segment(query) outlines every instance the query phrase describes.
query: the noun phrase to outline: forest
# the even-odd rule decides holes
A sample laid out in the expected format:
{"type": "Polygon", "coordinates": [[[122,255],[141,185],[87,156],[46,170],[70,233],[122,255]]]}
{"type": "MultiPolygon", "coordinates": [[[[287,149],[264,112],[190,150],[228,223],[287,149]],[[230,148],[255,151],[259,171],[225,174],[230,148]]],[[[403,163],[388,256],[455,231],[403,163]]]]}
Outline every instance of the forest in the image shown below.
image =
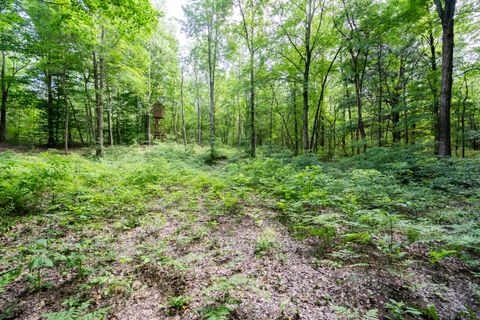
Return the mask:
{"type": "Polygon", "coordinates": [[[292,320],[309,319],[480,320],[480,1],[471,0],[0,0],[0,319],[86,320],[91,319],[292,320]]]}

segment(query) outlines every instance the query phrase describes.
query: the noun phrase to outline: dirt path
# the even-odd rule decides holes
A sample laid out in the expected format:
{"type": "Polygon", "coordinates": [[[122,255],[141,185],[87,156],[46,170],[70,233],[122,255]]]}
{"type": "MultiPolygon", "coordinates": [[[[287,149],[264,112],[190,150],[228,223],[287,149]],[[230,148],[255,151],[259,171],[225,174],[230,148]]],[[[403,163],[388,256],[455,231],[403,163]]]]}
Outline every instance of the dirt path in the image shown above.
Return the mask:
{"type": "MultiPolygon", "coordinates": [[[[213,215],[202,204],[194,213],[181,209],[170,209],[152,214],[164,217],[156,224],[149,219],[142,221],[142,226],[123,235],[119,244],[125,248],[125,252],[132,252],[132,248],[161,248],[156,251],[161,257],[160,262],[144,264],[140,267],[129,267],[125,272],[133,272],[136,289],[129,298],[117,303],[111,315],[112,319],[201,319],[206,308],[217,309],[225,304],[230,310],[229,319],[307,319],[370,319],[381,317],[373,309],[381,309],[388,300],[382,294],[397,290],[399,295],[407,283],[399,281],[391,273],[364,266],[336,267],[317,259],[317,244],[308,240],[292,238],[285,226],[278,222],[276,213],[264,208],[246,207],[234,214],[213,215]],[[188,302],[180,308],[172,308],[170,300],[178,296],[187,298],[188,302]]],[[[448,314],[462,311],[462,303],[453,302],[468,300],[468,295],[463,296],[458,288],[438,288],[437,294],[451,301],[444,310],[441,306],[437,309],[448,314]]],[[[418,279],[411,279],[411,283],[428,282],[428,274],[432,274],[432,270],[421,270],[420,266],[416,266],[418,279]]],[[[453,281],[459,286],[468,285],[468,280],[452,273],[452,278],[445,281],[453,281]]],[[[405,296],[409,299],[427,300],[432,293],[427,290],[414,297],[405,296]]],[[[385,267],[376,265],[378,269],[385,267]]]]}
{"type": "MultiPolygon", "coordinates": [[[[199,216],[194,225],[177,223],[173,232],[171,224],[158,233],[154,231],[148,239],[142,238],[142,245],[148,244],[153,245],[157,242],[166,240],[170,245],[165,254],[172,259],[174,266],[169,265],[162,267],[146,265],[141,269],[138,286],[142,288],[134,293],[130,299],[118,306],[113,317],[117,319],[199,319],[199,310],[205,307],[205,301],[211,301],[211,305],[229,304],[227,300],[235,300],[232,316],[239,319],[279,319],[283,318],[320,319],[335,319],[334,313],[322,301],[340,289],[334,282],[335,273],[327,274],[326,270],[316,270],[311,267],[307,257],[302,254],[310,249],[290,237],[283,226],[272,220],[267,220],[257,223],[248,215],[224,216],[213,219],[207,216],[199,216]],[[182,295],[190,298],[188,306],[178,312],[173,312],[167,308],[169,295],[182,295]],[[226,289],[211,290],[219,279],[234,279],[231,284],[225,284],[226,289]],[[258,252],[258,240],[268,236],[265,252],[258,252]]],[[[127,236],[122,241],[131,248],[131,238],[127,236]]]]}

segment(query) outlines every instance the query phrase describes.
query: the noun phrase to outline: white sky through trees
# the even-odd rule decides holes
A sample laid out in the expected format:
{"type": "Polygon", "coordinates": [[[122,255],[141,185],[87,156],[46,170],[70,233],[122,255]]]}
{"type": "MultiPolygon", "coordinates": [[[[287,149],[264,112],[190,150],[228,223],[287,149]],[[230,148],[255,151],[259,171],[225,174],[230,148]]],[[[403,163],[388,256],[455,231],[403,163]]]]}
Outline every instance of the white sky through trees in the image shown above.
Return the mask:
{"type": "Polygon", "coordinates": [[[176,30],[175,35],[179,42],[182,53],[186,52],[187,48],[188,48],[189,40],[186,35],[182,30],[182,22],[185,21],[184,13],[182,7],[187,4],[187,0],[152,0],[152,1],[156,7],[163,9],[167,18],[169,22],[171,22],[176,30]]]}

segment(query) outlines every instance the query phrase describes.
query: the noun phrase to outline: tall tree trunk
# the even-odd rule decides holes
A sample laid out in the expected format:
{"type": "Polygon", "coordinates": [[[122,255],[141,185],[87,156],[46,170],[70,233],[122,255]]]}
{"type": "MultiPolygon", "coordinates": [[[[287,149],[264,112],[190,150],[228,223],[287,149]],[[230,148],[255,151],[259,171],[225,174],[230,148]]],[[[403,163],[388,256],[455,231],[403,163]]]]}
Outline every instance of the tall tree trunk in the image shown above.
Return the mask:
{"type": "Polygon", "coordinates": [[[254,66],[254,53],[252,48],[250,51],[250,114],[251,144],[251,156],[254,157],[256,156],[256,144],[255,121],[255,89],[254,66]]]}
{"type": "Polygon", "coordinates": [[[96,152],[97,156],[103,156],[104,151],[103,140],[103,129],[104,125],[103,118],[103,96],[102,85],[100,84],[102,76],[99,74],[99,64],[97,61],[97,54],[94,50],[93,55],[93,64],[94,78],[94,82],[96,101],[96,135],[97,140],[96,143],[96,152]]]}
{"type": "Polygon", "coordinates": [[[405,129],[404,127],[405,133],[405,143],[408,144],[409,144],[409,134],[408,115],[408,109],[406,99],[406,82],[404,82],[403,85],[403,95],[402,93],[403,101],[404,117],[404,121],[405,129]]]}
{"type": "MultiPolygon", "coordinates": [[[[233,124],[231,125],[229,114],[228,110],[230,109],[228,107],[225,103],[225,121],[225,139],[225,144],[228,145],[228,143],[230,135],[230,130],[233,129],[233,124]]],[[[233,137],[233,134],[232,135],[233,137]]]]}
{"type": "Polygon", "coordinates": [[[6,54],[3,50],[1,53],[2,58],[1,71],[1,93],[2,97],[1,97],[0,120],[0,142],[5,142],[6,140],[6,124],[7,126],[6,117],[7,103],[8,95],[6,83],[5,73],[6,71],[6,54]]]}
{"type": "Polygon", "coordinates": [[[84,83],[85,103],[85,110],[87,123],[88,127],[88,131],[89,143],[93,143],[91,141],[96,139],[95,127],[94,125],[93,116],[90,104],[91,99],[88,91],[88,87],[89,77],[88,78],[85,74],[83,75],[84,79],[84,83]]]}
{"type": "MultiPolygon", "coordinates": [[[[352,64],[354,71],[354,79],[356,99],[357,113],[357,141],[358,139],[358,135],[360,135],[363,152],[366,152],[367,147],[366,142],[366,136],[363,119],[363,104],[362,97],[363,83],[363,79],[365,72],[368,56],[368,51],[365,55],[363,63],[362,70],[359,70],[359,57],[361,52],[360,50],[355,54],[351,48],[349,51],[351,58],[352,64]]],[[[357,154],[360,150],[359,146],[357,148],[357,154]]]]}
{"type": "Polygon", "coordinates": [[[401,96],[402,95],[404,72],[403,57],[401,57],[400,62],[400,67],[399,67],[397,83],[394,90],[394,102],[392,105],[392,114],[393,132],[392,130],[394,144],[399,144],[401,141],[400,118],[400,113],[402,101],[401,96]]]}
{"type": "Polygon", "coordinates": [[[434,146],[434,153],[438,155],[439,139],[439,103],[436,76],[437,69],[436,52],[435,41],[431,30],[428,38],[431,56],[430,57],[431,68],[433,75],[432,81],[430,85],[433,97],[433,106],[432,110],[433,118],[433,124],[434,146]]]}
{"type": "Polygon", "coordinates": [[[353,124],[352,110],[350,102],[350,92],[348,86],[347,80],[345,78],[344,85],[345,91],[345,95],[347,102],[348,119],[349,127],[350,138],[351,150],[353,156],[355,153],[354,139],[353,124]]]}
{"type": "Polygon", "coordinates": [[[443,8],[441,0],[434,0],[442,25],[442,67],[441,90],[439,117],[439,142],[438,155],[441,157],[447,157],[451,156],[451,135],[450,112],[452,94],[453,74],[453,62],[454,40],[454,17],[456,0],[445,0],[443,8]]]}
{"type": "MultiPolygon", "coordinates": [[[[252,23],[250,26],[250,30],[247,24],[247,20],[242,5],[241,1],[238,2],[240,11],[242,18],[245,40],[246,40],[247,48],[250,54],[249,58],[250,76],[250,142],[250,155],[255,158],[256,154],[256,143],[255,116],[255,86],[254,61],[255,57],[254,38],[254,27],[252,23]]],[[[255,20],[255,11],[254,6],[252,1],[250,6],[251,12],[251,16],[252,20],[255,20]]]]}
{"type": "Polygon", "coordinates": [[[112,146],[113,146],[113,139],[112,122],[112,111],[110,106],[107,112],[107,122],[109,137],[109,145],[112,146]]]}
{"type": "Polygon", "coordinates": [[[85,108],[86,120],[88,128],[87,132],[87,136],[89,143],[90,144],[94,138],[93,127],[92,129],[91,122],[91,118],[89,110],[90,108],[87,102],[85,105],[85,108]]]}
{"type": "MultiPolygon", "coordinates": [[[[322,114],[320,118],[320,137],[319,142],[321,148],[325,147],[325,118],[323,114],[322,114]]],[[[317,131],[317,141],[318,139],[318,129],[317,131]]]]}
{"type": "Polygon", "coordinates": [[[151,143],[151,119],[150,114],[147,110],[146,116],[147,138],[147,143],[150,147],[151,143]]]}
{"type": "Polygon", "coordinates": [[[176,112],[172,112],[173,121],[174,133],[175,137],[175,141],[178,145],[178,128],[177,123],[178,125],[177,116],[176,112]]]}
{"type": "Polygon", "coordinates": [[[215,95],[215,79],[216,57],[216,43],[214,43],[213,32],[212,28],[215,27],[211,24],[211,20],[206,24],[208,25],[207,30],[208,63],[209,79],[209,95],[210,113],[209,117],[210,127],[210,155],[212,159],[215,157],[215,95]],[[215,48],[212,48],[212,44],[213,44],[215,48]]]}
{"type": "Polygon", "coordinates": [[[355,153],[355,149],[354,140],[355,142],[354,136],[353,125],[353,121],[352,112],[350,104],[348,106],[349,128],[350,136],[351,151],[353,156],[355,153]]]}
{"type": "MultiPolygon", "coordinates": [[[[472,146],[474,151],[480,150],[480,146],[479,139],[475,136],[474,135],[472,146]]],[[[473,114],[471,116],[471,122],[470,126],[472,131],[477,131],[477,128],[475,118],[473,114]]]]}
{"type": "Polygon", "coordinates": [[[61,97],[61,93],[59,81],[58,76],[57,78],[57,82],[56,101],[55,116],[55,140],[56,144],[58,144],[60,140],[59,136],[60,128],[60,113],[59,106],[61,105],[60,101],[61,97]]]}
{"type": "Polygon", "coordinates": [[[202,143],[202,139],[201,114],[200,99],[197,95],[196,99],[197,109],[197,129],[198,141],[198,145],[201,145],[202,143]]]}
{"type": "Polygon", "coordinates": [[[400,120],[400,110],[404,109],[402,105],[402,95],[404,72],[403,57],[401,57],[399,69],[397,73],[397,77],[396,82],[394,80],[394,86],[393,91],[389,90],[389,94],[390,98],[388,102],[391,108],[390,113],[390,118],[392,122],[392,136],[393,144],[396,145],[400,144],[401,139],[400,120]]]}
{"type": "Polygon", "coordinates": [[[296,84],[294,84],[293,95],[293,105],[294,123],[294,127],[295,147],[295,155],[296,157],[299,153],[299,145],[298,128],[298,124],[296,96],[296,84]]]}
{"type": "Polygon", "coordinates": [[[184,100],[184,74],[183,67],[182,65],[181,76],[181,88],[180,86],[181,94],[181,113],[182,121],[183,141],[185,148],[187,144],[187,137],[185,119],[184,100]]]}
{"type": "Polygon", "coordinates": [[[462,146],[462,150],[461,154],[463,159],[465,156],[465,145],[466,141],[465,136],[465,119],[467,102],[469,93],[469,89],[467,79],[465,75],[464,74],[465,90],[465,94],[462,105],[461,118],[461,132],[462,146]]]}
{"type": "Polygon", "coordinates": [[[113,141],[113,137],[112,118],[112,99],[111,92],[107,85],[108,97],[108,114],[107,112],[108,120],[107,118],[108,123],[109,141],[110,146],[112,147],[114,143],[113,141]]]}
{"type": "MultiPolygon", "coordinates": [[[[273,109],[273,105],[274,105],[277,113],[279,114],[283,124],[281,136],[282,140],[282,147],[284,143],[284,141],[286,141],[286,145],[290,147],[294,146],[295,144],[290,133],[288,126],[288,119],[285,119],[285,117],[280,110],[279,105],[279,103],[276,94],[275,87],[276,86],[272,85],[272,96],[273,102],[272,100],[271,116],[270,114],[271,119],[273,118],[273,114],[272,113],[273,109]],[[285,135],[286,137],[288,139],[285,139],[285,135]]],[[[273,124],[271,121],[271,128],[270,130],[272,133],[273,129],[273,124]]]]}
{"type": "MultiPolygon", "coordinates": [[[[343,134],[342,135],[341,140],[342,148],[344,155],[347,155],[346,146],[346,137],[347,133],[345,131],[341,133],[343,134]]],[[[346,110],[344,109],[343,108],[342,117],[343,124],[345,124],[347,123],[346,118],[346,110]]]]}
{"type": "Polygon", "coordinates": [[[120,126],[120,114],[117,110],[116,119],[116,130],[117,140],[118,144],[122,144],[122,140],[120,126]]]}
{"type": "Polygon", "coordinates": [[[238,93],[238,147],[240,147],[242,142],[242,122],[241,111],[241,107],[239,95],[238,93]]]}
{"type": "Polygon", "coordinates": [[[85,147],[85,143],[81,129],[81,125],[76,116],[76,112],[74,107],[70,99],[69,98],[69,103],[70,109],[72,112],[73,121],[75,122],[78,134],[79,134],[80,141],[83,147],[84,145],[85,147]]]}
{"type": "Polygon", "coordinates": [[[455,131],[457,132],[455,139],[455,156],[458,157],[458,151],[460,144],[460,136],[458,133],[459,131],[460,133],[461,123],[461,114],[460,110],[455,114],[457,115],[457,119],[455,131]]]}
{"type": "Polygon", "coordinates": [[[270,107],[270,113],[269,130],[269,135],[270,145],[273,145],[274,141],[273,140],[273,102],[272,105],[270,107]]]}
{"type": "Polygon", "coordinates": [[[363,152],[366,152],[366,136],[363,119],[362,112],[362,108],[363,108],[362,104],[361,93],[362,90],[360,80],[358,75],[356,75],[355,78],[356,101],[357,107],[357,126],[362,142],[363,152]]]}
{"type": "MultiPolygon", "coordinates": [[[[337,138],[336,126],[338,113],[336,107],[334,110],[334,117],[332,129],[333,139],[333,149],[330,153],[330,157],[328,158],[331,158],[336,154],[337,138]]],[[[330,148],[329,149],[330,151],[330,148]]]]}
{"type": "Polygon", "coordinates": [[[68,104],[68,100],[66,84],[66,71],[64,66],[62,76],[62,89],[63,99],[65,118],[64,140],[64,153],[68,155],[69,139],[69,119],[68,104]]]}
{"type": "Polygon", "coordinates": [[[309,118],[309,76],[310,62],[307,56],[305,64],[305,68],[303,82],[303,139],[304,151],[305,153],[309,152],[310,148],[309,139],[309,122],[308,124],[309,118]]]}
{"type": "MultiPolygon", "coordinates": [[[[103,53],[99,53],[98,66],[97,63],[96,52],[94,52],[93,55],[94,72],[96,95],[96,105],[97,127],[97,142],[96,155],[101,157],[104,153],[104,140],[103,131],[104,127],[103,108],[103,100],[104,78],[104,58],[103,53]]],[[[101,28],[101,42],[103,45],[105,33],[103,25],[101,28]]]]}
{"type": "Polygon", "coordinates": [[[195,95],[197,114],[197,129],[198,141],[198,145],[202,145],[202,140],[201,113],[200,100],[200,96],[198,78],[198,71],[197,66],[195,61],[195,67],[194,71],[195,77],[195,95]]]}
{"type": "MultiPolygon", "coordinates": [[[[150,62],[148,66],[148,89],[147,102],[146,113],[145,111],[146,117],[146,124],[147,142],[148,146],[150,146],[152,141],[151,132],[151,101],[152,91],[151,62],[150,62]]],[[[150,56],[150,61],[152,60],[150,56]]]]}
{"type": "Polygon", "coordinates": [[[392,131],[392,135],[393,143],[395,144],[399,144],[401,139],[401,133],[399,129],[400,119],[400,114],[397,109],[399,106],[398,99],[397,101],[396,99],[397,103],[392,104],[391,118],[393,126],[392,131]]]}
{"type": "MultiPolygon", "coordinates": [[[[323,78],[321,86],[320,96],[318,100],[314,121],[314,125],[312,131],[310,145],[310,149],[313,149],[318,143],[319,127],[325,128],[322,120],[324,115],[320,116],[321,107],[323,102],[325,90],[328,79],[328,77],[337,57],[341,50],[341,47],[339,47],[334,57],[331,61],[327,70],[323,78]],[[319,126],[319,122],[322,122],[320,125],[319,126]]],[[[321,145],[323,148],[324,142],[324,136],[322,139],[321,145]]]]}
{"type": "Polygon", "coordinates": [[[55,116],[54,113],[53,100],[53,96],[52,81],[53,83],[52,75],[49,69],[48,68],[46,73],[47,91],[47,119],[48,141],[48,145],[49,147],[53,147],[55,143],[54,134],[54,120],[55,116]]]}
{"type": "Polygon", "coordinates": [[[379,147],[382,147],[382,98],[383,100],[382,69],[381,63],[382,55],[382,47],[380,44],[379,48],[377,66],[378,76],[379,80],[378,93],[378,129],[377,138],[379,147]]]}

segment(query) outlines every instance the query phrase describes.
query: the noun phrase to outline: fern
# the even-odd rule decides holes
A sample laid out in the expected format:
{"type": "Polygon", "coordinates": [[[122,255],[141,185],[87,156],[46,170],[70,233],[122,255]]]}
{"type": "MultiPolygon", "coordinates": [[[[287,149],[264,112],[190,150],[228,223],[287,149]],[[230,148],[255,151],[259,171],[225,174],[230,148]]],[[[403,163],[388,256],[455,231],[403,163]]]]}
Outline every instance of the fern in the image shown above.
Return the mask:
{"type": "Polygon", "coordinates": [[[104,320],[110,311],[110,307],[101,308],[90,312],[85,312],[89,304],[87,302],[82,304],[78,307],[72,307],[65,311],[50,313],[43,314],[43,317],[47,320],[104,320]]]}
{"type": "Polygon", "coordinates": [[[378,310],[379,309],[370,309],[363,315],[362,320],[375,320],[379,319],[378,310]]]}
{"type": "Polygon", "coordinates": [[[205,308],[202,313],[203,319],[208,320],[228,320],[229,317],[232,311],[230,308],[224,305],[219,305],[221,306],[211,307],[213,306],[207,307],[205,308]]]}
{"type": "Polygon", "coordinates": [[[21,274],[22,270],[21,268],[17,268],[15,269],[9,270],[0,274],[0,293],[2,293],[5,291],[5,287],[9,284],[16,280],[20,274],[21,274]]]}

